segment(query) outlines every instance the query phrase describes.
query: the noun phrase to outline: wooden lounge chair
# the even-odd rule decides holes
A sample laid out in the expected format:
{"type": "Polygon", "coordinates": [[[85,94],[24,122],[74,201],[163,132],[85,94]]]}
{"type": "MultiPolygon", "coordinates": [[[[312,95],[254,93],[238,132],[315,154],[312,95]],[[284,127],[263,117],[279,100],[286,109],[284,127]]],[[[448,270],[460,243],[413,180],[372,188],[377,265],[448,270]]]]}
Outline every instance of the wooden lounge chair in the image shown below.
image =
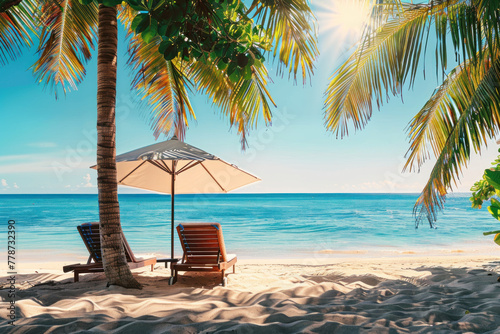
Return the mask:
{"type": "Polygon", "coordinates": [[[186,223],[177,225],[177,230],[183,250],[183,256],[180,263],[173,264],[173,269],[176,273],[172,283],[177,281],[178,271],[198,271],[221,272],[222,283],[223,287],[227,285],[227,277],[224,275],[226,270],[233,266],[233,274],[235,271],[235,264],[237,261],[236,255],[226,253],[222,231],[221,227],[219,223],[186,223]]]}
{"type": "MultiPolygon", "coordinates": [[[[90,255],[86,264],[75,264],[64,266],[62,271],[67,272],[74,271],[74,282],[79,282],[79,274],[84,273],[104,272],[102,261],[100,242],[100,231],[98,222],[92,222],[83,224],[77,227],[81,237],[88,250],[90,255]]],[[[156,258],[143,259],[135,257],[123,233],[122,232],[122,237],[127,261],[130,269],[133,269],[150,265],[152,272],[156,263],[156,258]]]]}

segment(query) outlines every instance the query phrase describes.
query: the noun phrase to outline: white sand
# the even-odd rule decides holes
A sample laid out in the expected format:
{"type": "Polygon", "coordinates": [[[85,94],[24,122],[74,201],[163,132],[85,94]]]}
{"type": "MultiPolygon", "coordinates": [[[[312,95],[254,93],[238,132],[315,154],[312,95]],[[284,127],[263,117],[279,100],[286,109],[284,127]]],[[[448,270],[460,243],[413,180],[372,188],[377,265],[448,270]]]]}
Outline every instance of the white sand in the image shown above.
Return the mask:
{"type": "Polygon", "coordinates": [[[129,290],[117,287],[107,287],[104,274],[81,275],[81,282],[72,283],[72,274],[62,274],[62,263],[25,263],[22,271],[31,273],[16,275],[16,305],[18,318],[13,326],[8,325],[8,288],[6,272],[0,272],[1,297],[0,316],[0,333],[69,333],[90,331],[97,333],[303,333],[438,333],[496,332],[500,324],[500,285],[497,281],[500,264],[496,257],[456,255],[420,257],[402,255],[397,257],[377,258],[359,258],[355,257],[303,260],[238,261],[236,274],[229,274],[229,287],[219,287],[219,274],[184,273],[175,286],[168,286],[169,271],[159,264],[154,273],[140,268],[133,272],[144,286],[143,290],[129,290]]]}

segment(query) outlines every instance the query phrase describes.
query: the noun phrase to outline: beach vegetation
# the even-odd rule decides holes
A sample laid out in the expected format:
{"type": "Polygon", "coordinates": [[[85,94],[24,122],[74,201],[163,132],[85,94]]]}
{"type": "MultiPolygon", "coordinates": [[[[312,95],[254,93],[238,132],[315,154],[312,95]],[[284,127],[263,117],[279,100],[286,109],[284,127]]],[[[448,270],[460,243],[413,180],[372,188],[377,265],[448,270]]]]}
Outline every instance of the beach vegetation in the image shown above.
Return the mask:
{"type": "MultiPolygon", "coordinates": [[[[472,193],[470,199],[473,208],[481,209],[485,201],[490,201],[490,205],[487,207],[488,211],[495,219],[500,220],[500,201],[498,200],[500,197],[500,155],[492,164],[491,168],[485,170],[481,180],[476,182],[471,189],[472,193]]],[[[500,231],[490,231],[482,233],[485,235],[495,234],[494,238],[494,242],[500,245],[500,231]]]]}
{"type": "Polygon", "coordinates": [[[426,3],[415,3],[396,0],[366,0],[371,2],[372,8],[370,17],[351,55],[334,73],[326,91],[325,106],[325,125],[339,138],[345,137],[353,130],[362,130],[371,118],[374,107],[380,109],[391,96],[402,96],[404,87],[412,88],[420,70],[425,74],[425,59],[433,56],[435,63],[435,76],[441,82],[410,122],[407,129],[410,142],[403,171],[418,171],[426,161],[436,159],[428,180],[414,206],[417,227],[425,219],[433,228],[439,210],[443,208],[446,195],[457,183],[472,154],[482,152],[488,142],[496,137],[500,129],[500,95],[498,82],[500,82],[500,1],[470,0],[431,0],[426,3]]]}

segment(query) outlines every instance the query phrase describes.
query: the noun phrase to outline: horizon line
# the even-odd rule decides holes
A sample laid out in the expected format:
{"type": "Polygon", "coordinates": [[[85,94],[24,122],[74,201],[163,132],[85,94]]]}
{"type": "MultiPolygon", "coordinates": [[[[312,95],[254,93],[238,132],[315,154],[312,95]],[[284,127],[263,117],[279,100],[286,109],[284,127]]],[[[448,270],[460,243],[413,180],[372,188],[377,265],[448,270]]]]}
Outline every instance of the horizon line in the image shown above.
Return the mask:
{"type": "MultiPolygon", "coordinates": [[[[254,195],[277,194],[341,194],[392,194],[396,195],[398,194],[419,195],[419,192],[247,192],[243,193],[235,192],[228,192],[226,193],[202,193],[180,194],[175,194],[175,196],[194,195],[254,195]]],[[[17,195],[99,195],[96,193],[10,193],[8,194],[4,193],[0,193],[0,196],[17,195]]],[[[162,193],[152,192],[150,193],[138,192],[136,193],[120,193],[117,195],[172,195],[168,193],[162,193]]],[[[470,191],[468,192],[453,192],[446,195],[461,194],[467,194],[471,193],[470,191]]]]}

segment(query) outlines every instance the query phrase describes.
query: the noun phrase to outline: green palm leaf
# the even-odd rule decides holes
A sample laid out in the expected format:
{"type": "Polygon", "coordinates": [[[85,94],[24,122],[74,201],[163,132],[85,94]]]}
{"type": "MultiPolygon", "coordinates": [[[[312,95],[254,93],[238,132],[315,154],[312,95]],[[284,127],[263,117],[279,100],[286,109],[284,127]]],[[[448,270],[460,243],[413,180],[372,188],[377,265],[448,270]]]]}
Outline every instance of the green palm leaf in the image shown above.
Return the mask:
{"type": "Polygon", "coordinates": [[[498,85],[500,78],[500,59],[496,58],[491,66],[491,61],[487,61],[482,65],[463,64],[463,68],[456,68],[448,81],[433,95],[434,104],[428,103],[411,124],[411,130],[415,136],[415,142],[422,141],[422,137],[427,137],[427,141],[437,138],[434,149],[441,149],[428,181],[415,206],[414,212],[417,216],[417,225],[422,219],[427,218],[431,226],[436,219],[437,210],[442,208],[447,190],[451,185],[456,185],[463,168],[469,160],[471,151],[480,152],[482,146],[486,145],[488,139],[494,138],[500,130],[500,101],[498,85]],[[449,115],[435,116],[436,122],[426,122],[428,112],[449,115]],[[442,147],[438,146],[445,139],[442,147]],[[439,119],[445,120],[440,123],[439,119]]]}
{"type": "Polygon", "coordinates": [[[295,80],[300,69],[305,84],[307,76],[313,74],[314,66],[313,62],[319,54],[316,43],[314,23],[315,19],[313,14],[305,0],[287,0],[265,1],[254,0],[249,10],[255,17],[257,22],[262,25],[269,33],[274,46],[274,57],[278,56],[280,63],[279,62],[278,72],[283,73],[285,67],[289,67],[289,74],[293,73],[295,80]]]}
{"type": "Polygon", "coordinates": [[[499,129],[498,102],[498,46],[500,42],[500,1],[431,0],[426,4],[403,3],[398,0],[380,0],[373,10],[373,25],[366,30],[356,50],[346,62],[336,71],[326,92],[325,109],[326,126],[340,137],[347,135],[352,122],[354,129],[362,129],[371,117],[373,101],[379,106],[391,95],[400,95],[403,84],[408,82],[412,85],[422,56],[425,52],[430,28],[434,26],[437,39],[435,53],[437,75],[440,69],[444,75],[448,62],[447,58],[450,41],[460,65],[452,71],[409,125],[411,144],[405,169],[416,170],[433,154],[437,160],[430,177],[415,207],[415,214],[418,214],[417,225],[422,218],[427,216],[431,225],[436,218],[436,210],[442,207],[446,192],[457,182],[463,168],[468,161],[472,150],[479,152],[489,138],[493,138],[499,129]]]}
{"type": "Polygon", "coordinates": [[[158,51],[158,47],[161,42],[160,38],[154,38],[149,44],[145,44],[139,36],[133,36],[131,40],[129,51],[130,56],[128,63],[132,68],[135,74],[132,85],[152,109],[151,112],[150,123],[156,139],[162,133],[170,137],[174,132],[183,141],[186,129],[188,126],[188,118],[187,111],[195,119],[195,115],[190,103],[187,91],[191,85],[189,81],[181,71],[178,62],[174,61],[166,61],[163,56],[158,51]]]}
{"type": "Polygon", "coordinates": [[[185,74],[186,65],[178,60],[166,61],[158,51],[158,47],[162,40],[158,37],[154,37],[147,45],[139,35],[134,35],[130,28],[136,12],[130,8],[126,7],[119,13],[119,18],[128,30],[129,46],[128,52],[129,56],[128,65],[132,68],[134,75],[132,86],[151,108],[150,123],[156,138],[162,133],[169,137],[174,133],[183,141],[188,124],[188,113],[192,118],[196,118],[188,96],[188,90],[191,84],[185,74]]]}
{"type": "Polygon", "coordinates": [[[429,148],[433,153],[435,157],[439,156],[448,139],[448,136],[460,115],[457,115],[453,104],[455,98],[461,94],[464,89],[463,85],[464,81],[468,79],[470,72],[473,68],[470,62],[466,63],[452,70],[440,87],[434,91],[431,97],[420,111],[413,119],[409,126],[410,147],[408,151],[408,158],[403,170],[418,171],[422,165],[430,157],[429,148]]]}
{"type": "Polygon", "coordinates": [[[41,18],[43,25],[38,50],[40,57],[32,67],[38,82],[45,83],[56,95],[59,87],[66,93],[70,89],[77,90],[76,86],[85,76],[85,64],[91,57],[91,49],[93,49],[97,31],[97,4],[82,5],[76,0],[61,0],[55,1],[47,0],[42,3],[41,18]]]}
{"type": "MultiPolygon", "coordinates": [[[[351,121],[355,130],[363,128],[372,116],[372,102],[373,98],[379,108],[384,100],[389,98],[390,94],[395,95],[400,94],[404,82],[409,80],[411,84],[414,80],[421,56],[429,22],[429,18],[442,12],[447,5],[430,6],[412,6],[410,10],[405,10],[399,15],[383,24],[374,32],[368,31],[369,36],[365,36],[355,52],[349,58],[334,74],[325,94],[325,125],[339,137],[343,137],[348,134],[349,125],[351,121]]],[[[391,11],[401,12],[397,7],[392,6],[391,11]]]]}
{"type": "Polygon", "coordinates": [[[36,7],[35,3],[30,0],[25,0],[16,6],[12,6],[5,10],[0,10],[0,64],[3,65],[7,64],[11,60],[15,60],[20,54],[24,47],[30,47],[32,44],[32,39],[30,34],[36,35],[36,7]]]}
{"type": "MultiPolygon", "coordinates": [[[[271,121],[271,111],[269,102],[274,103],[269,93],[265,87],[266,83],[267,71],[264,66],[252,66],[252,75],[250,79],[241,78],[237,83],[232,82],[227,75],[225,70],[220,70],[214,63],[206,61],[198,61],[186,62],[177,57],[170,61],[165,61],[163,55],[158,52],[158,47],[161,42],[160,38],[154,38],[146,45],[140,37],[134,36],[130,31],[129,64],[135,72],[133,86],[152,108],[151,125],[157,138],[161,133],[168,135],[174,132],[183,139],[188,123],[188,113],[192,118],[196,118],[188,97],[188,89],[192,86],[198,91],[208,94],[214,104],[221,108],[224,115],[229,118],[231,126],[236,126],[241,137],[242,147],[245,148],[247,132],[254,125],[261,113],[267,123],[271,121]]],[[[135,13],[130,9],[126,9],[120,13],[120,18],[126,27],[129,28],[135,13]]]]}
{"type": "Polygon", "coordinates": [[[195,62],[187,73],[196,85],[197,89],[209,95],[215,105],[222,109],[222,113],[229,118],[231,126],[236,126],[241,138],[242,149],[246,149],[246,138],[249,130],[256,125],[259,115],[263,115],[265,123],[270,124],[272,115],[269,103],[275,104],[266,88],[267,80],[267,69],[263,66],[252,66],[252,77],[249,79],[241,78],[235,83],[230,80],[224,71],[219,70],[214,64],[206,64],[202,62],[195,62]]]}

